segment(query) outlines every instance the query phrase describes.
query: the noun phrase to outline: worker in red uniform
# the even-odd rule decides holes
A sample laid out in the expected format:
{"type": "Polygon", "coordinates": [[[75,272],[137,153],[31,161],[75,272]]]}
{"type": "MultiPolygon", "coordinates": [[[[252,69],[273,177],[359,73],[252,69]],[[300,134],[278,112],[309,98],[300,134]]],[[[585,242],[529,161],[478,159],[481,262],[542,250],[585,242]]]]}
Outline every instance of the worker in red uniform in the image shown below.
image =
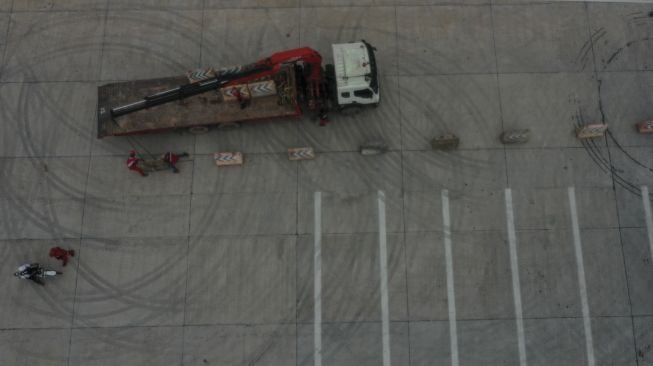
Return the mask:
{"type": "Polygon", "coordinates": [[[75,253],[75,251],[71,249],[72,250],[67,250],[62,248],[58,246],[54,246],[56,247],[51,248],[49,254],[50,257],[54,257],[55,259],[60,260],[63,262],[63,266],[66,266],[68,262],[69,256],[70,256],[74,257],[75,253]]]}
{"type": "Polygon", "coordinates": [[[250,100],[249,98],[245,98],[237,87],[233,87],[232,90],[232,95],[236,98],[239,103],[241,109],[245,109],[249,104],[250,100]]]}
{"type": "Polygon", "coordinates": [[[129,154],[129,156],[126,162],[128,169],[134,171],[138,172],[141,176],[146,177],[147,175],[142,168],[138,166],[138,163],[143,160],[141,159],[136,157],[136,152],[135,150],[131,150],[129,154]]]}
{"type": "Polygon", "coordinates": [[[178,155],[171,152],[167,152],[161,156],[161,160],[162,160],[167,163],[169,168],[174,172],[172,173],[179,173],[179,170],[177,169],[176,164],[179,160],[181,157],[185,157],[189,156],[188,153],[184,152],[178,155]]]}

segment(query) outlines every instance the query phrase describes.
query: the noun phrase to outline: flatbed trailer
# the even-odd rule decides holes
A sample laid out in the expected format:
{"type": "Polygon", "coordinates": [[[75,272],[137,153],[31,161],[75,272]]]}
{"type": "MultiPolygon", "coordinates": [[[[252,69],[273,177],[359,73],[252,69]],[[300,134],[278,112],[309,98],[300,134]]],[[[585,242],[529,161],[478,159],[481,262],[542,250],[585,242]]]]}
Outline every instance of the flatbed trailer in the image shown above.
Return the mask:
{"type": "Polygon", "coordinates": [[[365,107],[375,107],[379,102],[379,87],[375,56],[375,48],[365,41],[332,45],[334,64],[322,65],[322,56],[315,50],[305,47],[278,52],[253,63],[218,69],[195,70],[186,76],[114,83],[98,87],[98,120],[97,137],[139,134],[167,130],[189,130],[196,133],[208,131],[209,126],[231,125],[251,121],[300,116],[302,111],[311,110],[322,125],[328,123],[328,110],[336,110],[346,114],[353,114],[365,107]]]}
{"type": "MultiPolygon", "coordinates": [[[[140,134],[168,130],[204,131],[209,127],[277,118],[297,117],[301,115],[301,110],[297,101],[298,96],[297,79],[293,66],[285,66],[276,74],[269,77],[258,79],[251,83],[243,85],[259,85],[263,82],[270,81],[274,83],[274,94],[251,98],[243,109],[237,99],[226,96],[233,87],[207,92],[117,117],[113,117],[110,111],[114,107],[128,103],[145,95],[151,95],[189,82],[186,76],[173,77],[114,83],[100,86],[98,90],[98,122],[97,137],[140,134]]],[[[243,91],[242,84],[239,89],[243,91]]]]}

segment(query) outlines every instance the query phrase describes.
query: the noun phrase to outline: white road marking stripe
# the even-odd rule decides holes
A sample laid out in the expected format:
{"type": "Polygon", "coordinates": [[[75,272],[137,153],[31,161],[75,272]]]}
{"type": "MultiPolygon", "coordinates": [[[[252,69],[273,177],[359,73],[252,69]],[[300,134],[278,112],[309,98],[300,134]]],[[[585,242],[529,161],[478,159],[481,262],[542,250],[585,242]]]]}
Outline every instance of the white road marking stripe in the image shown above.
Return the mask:
{"type": "Polygon", "coordinates": [[[382,331],[383,353],[383,366],[391,366],[390,349],[389,313],[387,262],[387,249],[386,226],[385,195],[383,191],[378,191],[378,214],[379,236],[380,277],[381,306],[382,318],[382,331]]]}
{"type": "Polygon", "coordinates": [[[644,208],[648,236],[649,244],[650,249],[652,258],[653,258],[653,218],[650,201],[649,191],[647,186],[642,186],[641,188],[642,200],[644,208]]]}
{"type": "Polygon", "coordinates": [[[322,315],[321,298],[322,284],[321,280],[322,272],[321,249],[321,192],[315,192],[314,195],[314,366],[321,366],[322,362],[322,339],[321,335],[322,315]]]}
{"type": "Polygon", "coordinates": [[[577,212],[575,190],[572,186],[568,188],[568,193],[571,215],[572,226],[577,266],[579,286],[581,301],[586,346],[588,366],[595,366],[595,361],[592,336],[592,332],[589,307],[587,293],[586,282],[583,258],[580,232],[577,212]]]}
{"type": "MultiPolygon", "coordinates": [[[[653,3],[653,0],[584,0],[582,2],[595,2],[602,3],[600,2],[615,3],[653,3]]],[[[549,0],[552,2],[579,2],[579,0],[549,0]]]]}
{"type": "Polygon", "coordinates": [[[454,278],[452,253],[451,236],[450,211],[449,204],[449,194],[448,190],[442,190],[443,229],[446,263],[446,276],[447,284],[448,306],[450,332],[451,362],[452,366],[458,366],[459,363],[456,311],[455,301],[454,278]]]}
{"type": "Polygon", "coordinates": [[[523,322],[522,303],[520,287],[520,282],[518,262],[516,235],[514,221],[514,215],[511,189],[507,188],[505,191],[505,196],[506,214],[511,266],[513,292],[518,341],[518,346],[520,366],[527,366],[527,362],[525,346],[525,335],[523,322]]]}

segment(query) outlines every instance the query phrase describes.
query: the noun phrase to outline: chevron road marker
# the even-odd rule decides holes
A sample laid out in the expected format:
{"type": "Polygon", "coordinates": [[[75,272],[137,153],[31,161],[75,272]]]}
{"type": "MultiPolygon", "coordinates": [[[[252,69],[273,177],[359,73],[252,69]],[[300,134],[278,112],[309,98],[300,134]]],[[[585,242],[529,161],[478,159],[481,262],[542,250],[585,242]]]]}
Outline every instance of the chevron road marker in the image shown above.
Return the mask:
{"type": "Polygon", "coordinates": [[[288,154],[289,160],[310,160],[315,158],[315,154],[313,148],[311,147],[303,147],[299,148],[289,148],[288,150],[288,154]]]}
{"type": "Polygon", "coordinates": [[[653,134],[653,120],[646,120],[648,121],[644,121],[640,122],[636,125],[639,133],[644,134],[653,134]]]}
{"type": "Polygon", "coordinates": [[[609,126],[606,124],[590,124],[585,126],[579,127],[576,132],[577,138],[580,139],[586,139],[591,138],[602,137],[609,126]]]}
{"type": "Polygon", "coordinates": [[[190,83],[200,82],[201,81],[215,77],[215,72],[213,68],[208,68],[204,69],[197,69],[187,72],[187,77],[190,83]]]}
{"type": "Polygon", "coordinates": [[[214,155],[215,164],[219,167],[223,166],[242,165],[243,163],[243,156],[241,152],[216,152],[214,155]]]}

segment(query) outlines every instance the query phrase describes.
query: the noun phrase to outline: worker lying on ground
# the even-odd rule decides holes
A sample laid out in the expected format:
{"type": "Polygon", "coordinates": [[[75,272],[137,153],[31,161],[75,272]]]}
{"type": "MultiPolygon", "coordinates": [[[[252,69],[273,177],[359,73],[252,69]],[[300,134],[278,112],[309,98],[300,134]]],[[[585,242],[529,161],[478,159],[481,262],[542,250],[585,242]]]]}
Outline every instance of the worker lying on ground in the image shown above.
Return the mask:
{"type": "Polygon", "coordinates": [[[176,164],[179,160],[181,157],[185,157],[189,156],[189,154],[185,152],[182,153],[178,155],[171,152],[167,152],[161,156],[161,160],[167,163],[169,168],[174,172],[172,173],[179,173],[179,171],[176,166],[176,164]]]}
{"type": "Polygon", "coordinates": [[[135,150],[131,150],[129,154],[129,156],[126,162],[126,164],[129,170],[135,171],[139,173],[142,177],[146,177],[147,175],[142,168],[138,166],[138,163],[143,160],[141,159],[136,157],[136,152],[135,150]]]}

